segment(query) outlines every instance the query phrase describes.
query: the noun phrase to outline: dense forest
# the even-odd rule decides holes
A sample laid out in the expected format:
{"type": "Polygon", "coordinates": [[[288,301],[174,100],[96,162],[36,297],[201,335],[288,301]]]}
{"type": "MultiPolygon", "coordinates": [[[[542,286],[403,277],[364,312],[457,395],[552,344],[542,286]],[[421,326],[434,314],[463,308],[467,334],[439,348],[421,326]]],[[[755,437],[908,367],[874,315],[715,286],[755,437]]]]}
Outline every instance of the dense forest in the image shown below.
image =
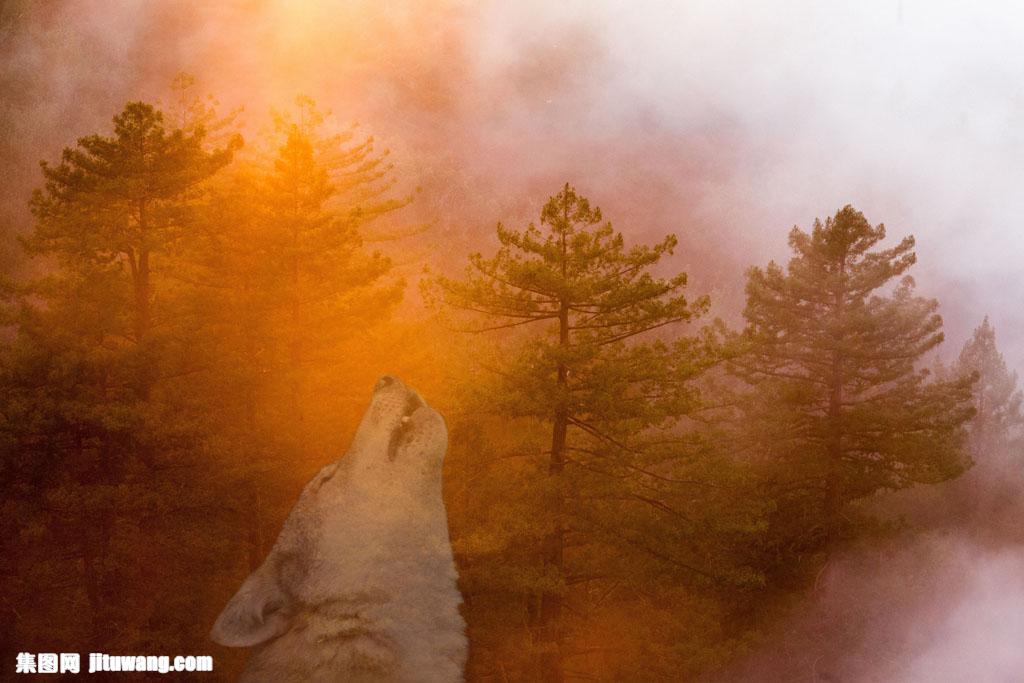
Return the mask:
{"type": "Polygon", "coordinates": [[[672,680],[740,676],[737,663],[756,654],[793,607],[813,592],[830,564],[858,545],[904,544],[938,528],[987,524],[1019,503],[1022,397],[984,316],[964,346],[945,352],[940,302],[915,292],[916,241],[849,206],[826,207],[804,227],[771,226],[789,249],[788,261],[751,263],[742,285],[746,301],[738,323],[722,321],[699,280],[678,269],[678,235],[636,240],[627,216],[604,216],[584,174],[552,187],[524,226],[500,224],[477,253],[452,253],[417,239],[435,228],[405,215],[418,199],[388,151],[354,127],[339,127],[308,97],[267,118],[259,135],[243,137],[231,113],[220,112],[182,76],[169,91],[169,105],[129,101],[106,128],[67,143],[61,157],[43,161],[13,264],[1,282],[0,400],[4,532],[0,541],[4,651],[212,653],[225,681],[237,674],[246,654],[213,645],[207,638],[213,619],[244,577],[261,562],[300,489],[321,466],[343,452],[378,375],[393,372],[443,412],[452,436],[443,478],[470,644],[469,680],[672,680]]]}

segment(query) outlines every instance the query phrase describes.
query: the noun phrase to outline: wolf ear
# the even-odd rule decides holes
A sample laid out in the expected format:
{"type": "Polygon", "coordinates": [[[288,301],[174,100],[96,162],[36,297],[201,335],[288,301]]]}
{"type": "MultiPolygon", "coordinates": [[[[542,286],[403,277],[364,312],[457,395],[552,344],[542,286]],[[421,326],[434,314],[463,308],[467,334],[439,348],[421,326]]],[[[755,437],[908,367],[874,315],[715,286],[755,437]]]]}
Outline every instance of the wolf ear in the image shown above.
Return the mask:
{"type": "Polygon", "coordinates": [[[231,647],[249,647],[270,640],[287,630],[291,615],[290,602],[263,566],[252,573],[229,602],[217,619],[211,631],[210,637],[216,643],[231,647]]]}

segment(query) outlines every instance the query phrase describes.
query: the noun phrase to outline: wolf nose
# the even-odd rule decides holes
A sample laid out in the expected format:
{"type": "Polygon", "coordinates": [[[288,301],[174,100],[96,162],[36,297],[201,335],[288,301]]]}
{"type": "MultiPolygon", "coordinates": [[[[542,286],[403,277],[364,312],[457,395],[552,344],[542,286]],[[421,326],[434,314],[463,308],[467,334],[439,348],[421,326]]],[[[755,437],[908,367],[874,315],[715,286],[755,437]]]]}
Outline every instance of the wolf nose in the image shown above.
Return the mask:
{"type": "Polygon", "coordinates": [[[391,375],[385,375],[380,378],[376,384],[375,391],[380,391],[388,387],[398,383],[398,379],[391,375]]]}

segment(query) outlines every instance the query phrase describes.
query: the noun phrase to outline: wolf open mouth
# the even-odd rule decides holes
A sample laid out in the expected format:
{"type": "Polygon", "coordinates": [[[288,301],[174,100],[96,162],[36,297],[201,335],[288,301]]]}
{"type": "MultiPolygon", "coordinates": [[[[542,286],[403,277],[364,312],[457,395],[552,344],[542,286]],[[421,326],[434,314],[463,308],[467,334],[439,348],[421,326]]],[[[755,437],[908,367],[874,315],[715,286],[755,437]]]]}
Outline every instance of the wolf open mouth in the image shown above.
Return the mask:
{"type": "Polygon", "coordinates": [[[397,455],[397,451],[411,432],[412,428],[411,417],[419,408],[425,405],[422,399],[415,393],[410,393],[403,408],[401,417],[399,423],[392,432],[389,442],[387,452],[389,461],[394,461],[397,455]]]}

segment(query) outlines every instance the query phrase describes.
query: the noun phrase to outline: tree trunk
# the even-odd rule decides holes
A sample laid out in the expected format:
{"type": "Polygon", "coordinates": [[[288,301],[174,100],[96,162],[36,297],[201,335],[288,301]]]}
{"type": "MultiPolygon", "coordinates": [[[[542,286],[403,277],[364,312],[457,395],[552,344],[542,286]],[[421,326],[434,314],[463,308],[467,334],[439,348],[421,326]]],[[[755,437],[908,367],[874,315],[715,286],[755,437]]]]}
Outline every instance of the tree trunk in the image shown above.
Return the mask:
{"type": "Polygon", "coordinates": [[[135,286],[135,327],[134,331],[138,344],[148,337],[151,326],[150,295],[150,277],[149,254],[148,249],[143,247],[140,251],[138,265],[138,274],[135,286]]]}
{"type": "Polygon", "coordinates": [[[134,275],[134,292],[135,306],[133,323],[136,343],[142,343],[149,333],[151,324],[150,299],[150,272],[148,234],[148,221],[146,200],[138,200],[138,214],[139,236],[137,265],[134,275]]]}
{"type": "Polygon", "coordinates": [[[842,331],[845,295],[846,254],[842,254],[838,265],[840,283],[834,295],[833,322],[835,326],[833,333],[834,348],[832,354],[832,363],[830,371],[829,390],[827,456],[828,460],[824,503],[828,538],[830,542],[835,541],[839,533],[839,524],[843,502],[843,434],[842,411],[843,389],[843,354],[839,346],[842,341],[842,331]]]}
{"type": "MultiPolygon", "coordinates": [[[[297,442],[300,447],[305,446],[305,417],[302,403],[303,397],[300,374],[302,351],[302,313],[300,299],[300,273],[299,250],[300,239],[298,223],[298,218],[293,222],[292,237],[292,247],[293,251],[291,279],[292,289],[292,296],[290,318],[292,333],[289,352],[290,378],[290,398],[292,417],[296,431],[297,442]]],[[[297,217],[298,213],[297,204],[294,210],[297,217]]]]}
{"type": "Polygon", "coordinates": [[[828,537],[830,541],[836,540],[842,504],[842,459],[843,455],[841,415],[842,386],[838,379],[841,368],[841,359],[837,351],[833,359],[833,381],[830,391],[829,410],[828,414],[830,431],[827,452],[828,461],[825,494],[825,511],[828,537]]]}
{"type": "MultiPolygon", "coordinates": [[[[143,345],[149,338],[151,331],[151,297],[150,246],[149,248],[147,205],[145,200],[139,200],[137,211],[139,232],[137,258],[132,273],[132,279],[134,306],[132,321],[136,345],[143,345]]],[[[136,391],[139,398],[145,401],[149,398],[156,372],[149,362],[137,368],[136,391]]],[[[148,465],[150,461],[148,454],[142,454],[148,465]]]]}
{"type": "MultiPolygon", "coordinates": [[[[557,379],[559,402],[554,415],[549,473],[559,491],[553,512],[554,529],[544,540],[543,559],[547,573],[560,579],[564,578],[564,541],[563,512],[564,502],[561,495],[561,482],[565,461],[564,457],[569,417],[568,408],[565,404],[568,369],[563,361],[559,361],[557,369],[557,379]]],[[[562,624],[563,598],[560,587],[557,591],[544,593],[541,598],[539,618],[540,625],[539,632],[542,646],[540,668],[542,680],[546,683],[560,683],[564,682],[563,644],[564,636],[562,624]]],[[[564,301],[559,309],[560,347],[567,348],[569,344],[569,307],[564,301]]]]}

